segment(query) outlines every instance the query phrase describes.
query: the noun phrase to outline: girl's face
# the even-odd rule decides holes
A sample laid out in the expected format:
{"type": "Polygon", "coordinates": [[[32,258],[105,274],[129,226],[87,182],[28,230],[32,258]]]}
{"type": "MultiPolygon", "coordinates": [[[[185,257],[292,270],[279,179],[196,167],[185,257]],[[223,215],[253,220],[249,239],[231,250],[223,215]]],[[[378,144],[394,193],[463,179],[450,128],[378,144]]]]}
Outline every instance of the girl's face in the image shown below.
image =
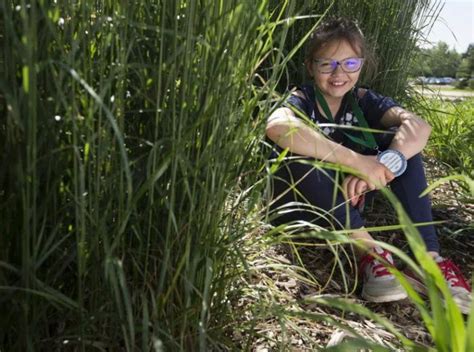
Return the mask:
{"type": "MultiPolygon", "coordinates": [[[[313,60],[306,62],[306,67],[310,76],[313,77],[313,81],[319,88],[327,101],[341,101],[343,96],[355,86],[360,74],[360,68],[355,72],[351,73],[345,72],[341,66],[343,60],[350,58],[360,58],[360,53],[355,51],[351,45],[345,40],[335,40],[328,43],[320,49],[314,52],[313,56],[313,60]],[[314,61],[325,59],[335,60],[339,63],[332,72],[327,72],[332,70],[328,62],[314,61]]],[[[345,63],[345,70],[353,71],[353,67],[357,67],[357,60],[347,60],[345,63]]]]}

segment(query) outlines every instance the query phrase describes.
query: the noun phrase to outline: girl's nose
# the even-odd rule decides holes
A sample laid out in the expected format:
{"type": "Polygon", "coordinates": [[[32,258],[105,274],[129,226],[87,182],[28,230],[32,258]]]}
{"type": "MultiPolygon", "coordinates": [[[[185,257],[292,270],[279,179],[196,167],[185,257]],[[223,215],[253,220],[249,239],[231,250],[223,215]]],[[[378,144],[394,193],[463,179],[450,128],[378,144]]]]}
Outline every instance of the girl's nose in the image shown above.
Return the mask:
{"type": "Polygon", "coordinates": [[[336,67],[332,72],[331,74],[345,73],[344,72],[344,70],[342,68],[340,63],[338,63],[336,67]]]}

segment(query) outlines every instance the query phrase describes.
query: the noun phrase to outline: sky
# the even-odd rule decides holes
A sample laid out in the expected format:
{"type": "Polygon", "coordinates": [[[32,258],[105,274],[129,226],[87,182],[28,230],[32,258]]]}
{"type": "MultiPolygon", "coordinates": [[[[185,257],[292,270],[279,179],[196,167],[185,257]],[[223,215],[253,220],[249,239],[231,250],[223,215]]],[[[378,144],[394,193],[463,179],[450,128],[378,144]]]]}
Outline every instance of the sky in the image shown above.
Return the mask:
{"type": "Polygon", "coordinates": [[[463,53],[467,50],[469,43],[474,43],[474,0],[444,0],[444,6],[439,16],[437,21],[433,26],[432,30],[428,37],[428,41],[435,43],[442,41],[447,43],[451,49],[455,49],[459,53],[463,53]]]}

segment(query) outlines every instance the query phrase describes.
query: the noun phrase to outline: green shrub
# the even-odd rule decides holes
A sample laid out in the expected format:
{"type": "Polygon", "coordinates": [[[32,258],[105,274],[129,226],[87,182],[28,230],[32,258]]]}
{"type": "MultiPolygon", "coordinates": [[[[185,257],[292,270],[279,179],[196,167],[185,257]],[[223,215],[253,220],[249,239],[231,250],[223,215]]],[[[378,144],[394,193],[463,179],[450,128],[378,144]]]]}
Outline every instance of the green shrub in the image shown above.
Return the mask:
{"type": "Polygon", "coordinates": [[[460,79],[458,80],[457,80],[455,84],[455,88],[460,89],[465,89],[468,85],[468,83],[466,79],[460,79]]]}
{"type": "Polygon", "coordinates": [[[474,90],[474,78],[472,78],[468,81],[468,85],[469,89],[474,90]]]}
{"type": "Polygon", "coordinates": [[[454,172],[459,173],[463,173],[473,178],[474,174],[474,99],[457,102],[441,102],[437,100],[431,100],[427,102],[427,110],[421,113],[430,123],[432,127],[432,131],[427,149],[427,152],[442,162],[453,168],[454,172]]]}

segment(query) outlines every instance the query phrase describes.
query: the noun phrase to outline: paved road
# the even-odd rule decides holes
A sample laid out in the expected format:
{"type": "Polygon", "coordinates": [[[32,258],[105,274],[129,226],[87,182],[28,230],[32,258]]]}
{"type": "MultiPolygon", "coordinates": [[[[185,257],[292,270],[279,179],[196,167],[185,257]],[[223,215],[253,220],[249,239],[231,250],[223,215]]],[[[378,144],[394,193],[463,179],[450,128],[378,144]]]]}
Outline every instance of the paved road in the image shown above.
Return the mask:
{"type": "Polygon", "coordinates": [[[439,97],[445,99],[455,100],[456,99],[463,99],[474,98],[474,91],[464,91],[452,90],[454,91],[449,90],[449,86],[439,86],[431,85],[429,86],[415,86],[415,90],[420,93],[426,96],[433,97],[439,97]]]}

